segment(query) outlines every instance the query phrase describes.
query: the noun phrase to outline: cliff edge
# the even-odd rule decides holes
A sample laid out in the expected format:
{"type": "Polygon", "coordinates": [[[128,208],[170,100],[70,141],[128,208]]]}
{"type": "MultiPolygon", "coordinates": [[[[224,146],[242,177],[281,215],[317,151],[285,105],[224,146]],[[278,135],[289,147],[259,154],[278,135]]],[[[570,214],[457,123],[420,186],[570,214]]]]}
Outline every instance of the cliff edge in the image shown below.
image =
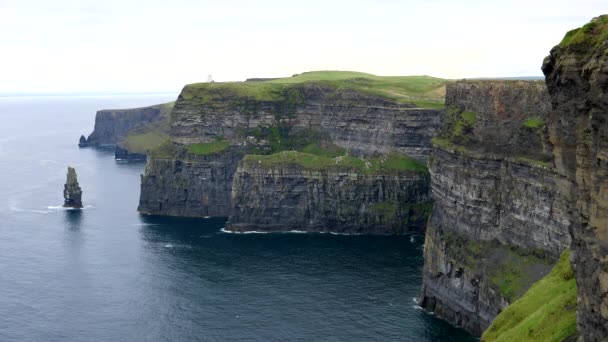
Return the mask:
{"type": "Polygon", "coordinates": [[[604,341],[608,335],[608,91],[608,14],[594,19],[583,27],[568,32],[560,44],[553,48],[542,65],[554,110],[548,119],[550,140],[554,147],[553,152],[557,171],[575,183],[577,188],[571,193],[572,199],[569,209],[573,212],[572,239],[572,261],[578,288],[577,318],[580,341],[604,341]]]}
{"type": "Polygon", "coordinates": [[[446,86],[446,109],[440,134],[433,140],[434,149],[429,159],[429,168],[434,205],[426,231],[421,306],[477,335],[481,334],[498,314],[522,295],[535,282],[547,274],[562,252],[570,244],[567,194],[571,187],[571,182],[554,172],[545,120],[552,113],[546,86],[539,81],[460,81],[446,86]]]}

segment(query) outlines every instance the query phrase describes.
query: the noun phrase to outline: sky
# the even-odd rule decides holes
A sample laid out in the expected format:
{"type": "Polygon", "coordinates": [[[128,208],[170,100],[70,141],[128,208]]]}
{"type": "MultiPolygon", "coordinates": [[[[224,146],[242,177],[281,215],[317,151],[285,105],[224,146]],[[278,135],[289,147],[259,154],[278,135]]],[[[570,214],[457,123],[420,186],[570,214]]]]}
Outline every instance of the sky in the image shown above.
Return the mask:
{"type": "Polygon", "coordinates": [[[599,14],[608,13],[608,1],[516,0],[505,1],[445,0],[306,1],[272,0],[243,1],[237,0],[207,1],[203,0],[141,1],[120,0],[88,1],[55,0],[51,1],[0,0],[0,93],[169,92],[178,92],[185,84],[206,81],[209,74],[216,81],[237,81],[252,77],[281,77],[312,70],[351,70],[383,75],[428,75],[445,78],[502,77],[542,75],[540,68],[543,59],[568,30],[581,26],[599,14]]]}

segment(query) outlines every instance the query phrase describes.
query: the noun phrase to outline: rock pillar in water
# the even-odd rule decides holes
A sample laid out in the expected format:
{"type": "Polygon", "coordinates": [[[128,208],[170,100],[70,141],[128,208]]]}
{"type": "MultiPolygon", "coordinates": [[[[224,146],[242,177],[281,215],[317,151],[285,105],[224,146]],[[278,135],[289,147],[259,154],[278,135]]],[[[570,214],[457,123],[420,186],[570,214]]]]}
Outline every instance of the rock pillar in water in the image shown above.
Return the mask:
{"type": "Polygon", "coordinates": [[[82,208],[82,191],[78,184],[76,172],[74,168],[68,167],[67,179],[64,188],[64,207],[77,208],[82,208]]]}

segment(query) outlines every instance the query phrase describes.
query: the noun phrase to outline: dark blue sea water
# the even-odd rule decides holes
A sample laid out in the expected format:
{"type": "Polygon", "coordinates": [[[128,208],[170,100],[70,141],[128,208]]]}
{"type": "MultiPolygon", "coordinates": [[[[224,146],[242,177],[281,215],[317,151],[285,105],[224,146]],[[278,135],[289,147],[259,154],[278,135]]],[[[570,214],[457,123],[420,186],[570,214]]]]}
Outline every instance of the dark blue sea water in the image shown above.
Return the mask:
{"type": "Polygon", "coordinates": [[[0,341],[378,341],[469,341],[470,336],[415,307],[414,299],[420,291],[422,261],[422,237],[376,237],[309,234],[222,234],[223,219],[187,219],[142,217],[136,211],[139,193],[139,181],[144,165],[114,162],[112,151],[77,148],[78,136],[92,131],[95,111],[102,108],[129,107],[161,103],[176,96],[145,96],[0,98],[0,341]],[[76,166],[86,208],[80,211],[62,210],[62,192],[67,165],[76,166]]]}

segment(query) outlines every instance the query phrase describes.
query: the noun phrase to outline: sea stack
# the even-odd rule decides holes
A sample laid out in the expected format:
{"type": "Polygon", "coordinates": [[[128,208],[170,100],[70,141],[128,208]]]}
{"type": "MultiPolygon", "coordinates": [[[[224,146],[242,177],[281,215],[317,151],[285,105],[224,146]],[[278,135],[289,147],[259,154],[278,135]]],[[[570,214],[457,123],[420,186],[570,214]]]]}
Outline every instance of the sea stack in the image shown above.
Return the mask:
{"type": "Polygon", "coordinates": [[[80,139],[79,140],[79,144],[78,142],[79,147],[89,147],[90,145],[90,144],[87,139],[84,135],[81,135],[80,139]]]}
{"type": "Polygon", "coordinates": [[[67,178],[66,183],[64,187],[64,207],[73,208],[82,208],[82,191],[78,184],[76,170],[72,167],[68,167],[67,178]]]}

